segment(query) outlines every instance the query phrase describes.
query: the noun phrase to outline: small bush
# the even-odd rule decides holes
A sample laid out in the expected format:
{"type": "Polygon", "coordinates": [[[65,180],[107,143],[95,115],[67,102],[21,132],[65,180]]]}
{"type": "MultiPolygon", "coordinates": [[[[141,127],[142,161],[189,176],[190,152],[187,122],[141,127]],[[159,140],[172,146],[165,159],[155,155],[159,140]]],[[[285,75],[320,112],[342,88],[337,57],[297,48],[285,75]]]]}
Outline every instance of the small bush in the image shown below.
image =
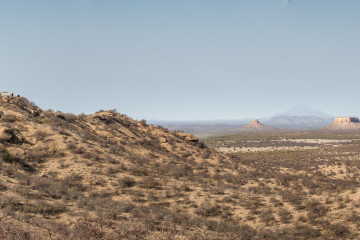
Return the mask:
{"type": "Polygon", "coordinates": [[[134,179],[130,177],[126,176],[127,177],[123,177],[123,178],[118,180],[119,183],[122,188],[127,188],[132,187],[136,185],[136,183],[135,179],[134,179]]]}

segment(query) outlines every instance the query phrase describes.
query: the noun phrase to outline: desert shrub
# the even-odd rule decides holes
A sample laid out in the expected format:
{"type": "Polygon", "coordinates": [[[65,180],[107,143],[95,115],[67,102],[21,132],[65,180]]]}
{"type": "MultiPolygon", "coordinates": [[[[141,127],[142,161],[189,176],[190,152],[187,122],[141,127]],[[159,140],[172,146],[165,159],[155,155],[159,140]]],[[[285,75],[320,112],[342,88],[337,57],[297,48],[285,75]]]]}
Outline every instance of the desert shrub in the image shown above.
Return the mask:
{"type": "Polygon", "coordinates": [[[17,117],[14,115],[3,115],[1,118],[2,121],[5,122],[12,123],[16,121],[17,121],[17,117]]]}
{"type": "Polygon", "coordinates": [[[114,176],[118,173],[122,171],[123,167],[122,169],[122,166],[110,166],[112,167],[108,167],[106,170],[107,174],[110,176],[114,176]]]}
{"type": "Polygon", "coordinates": [[[215,217],[221,215],[222,211],[221,212],[221,208],[218,204],[209,202],[203,202],[199,207],[199,208],[195,210],[196,214],[197,214],[204,217],[215,217]]]}
{"type": "Polygon", "coordinates": [[[352,213],[350,216],[349,215],[347,220],[352,222],[356,224],[360,224],[360,215],[358,213],[354,212],[352,212],[352,213]]]}
{"type": "Polygon", "coordinates": [[[20,240],[32,240],[43,239],[44,236],[39,232],[37,231],[31,230],[25,226],[23,225],[17,224],[5,218],[1,220],[0,229],[0,239],[5,240],[11,240],[15,239],[20,240]]]}
{"type": "Polygon", "coordinates": [[[68,114],[64,114],[65,120],[70,123],[72,123],[76,122],[77,118],[77,116],[73,114],[67,113],[68,114]]]}
{"type": "Polygon", "coordinates": [[[93,239],[95,240],[100,239],[104,239],[106,235],[106,231],[101,224],[99,227],[99,225],[90,220],[86,218],[83,219],[80,219],[75,225],[72,232],[71,232],[69,240],[70,239],[93,239]]]}
{"type": "Polygon", "coordinates": [[[28,203],[23,206],[22,209],[23,212],[28,213],[41,214],[45,216],[48,215],[56,215],[62,213],[66,211],[66,206],[62,203],[51,204],[41,200],[34,203],[28,203]]]}
{"type": "Polygon", "coordinates": [[[127,177],[124,177],[118,180],[119,183],[122,188],[127,188],[132,187],[136,185],[136,182],[134,178],[126,176],[127,177]]]}
{"type": "Polygon", "coordinates": [[[279,211],[278,216],[279,214],[280,220],[284,223],[289,223],[290,221],[293,217],[291,213],[291,212],[288,211],[288,210],[281,208],[279,211]]]}
{"type": "Polygon", "coordinates": [[[96,197],[92,196],[90,197],[81,199],[78,203],[80,207],[85,207],[90,210],[96,212],[97,216],[101,216],[105,218],[114,219],[114,220],[118,219],[120,214],[123,213],[128,213],[132,211],[135,207],[135,206],[132,202],[128,201],[114,201],[109,197],[96,197]]]}
{"type": "Polygon", "coordinates": [[[133,165],[129,167],[129,171],[132,175],[139,176],[148,176],[149,174],[149,170],[145,168],[140,165],[133,165]]]}
{"type": "Polygon", "coordinates": [[[49,135],[50,137],[50,133],[43,130],[38,130],[36,131],[35,131],[33,135],[36,140],[37,141],[41,141],[45,140],[49,135]]]}
{"type": "Polygon", "coordinates": [[[122,145],[115,143],[111,143],[110,147],[106,148],[108,149],[110,153],[120,156],[123,156],[126,151],[126,148],[122,145]]]}
{"type": "Polygon", "coordinates": [[[55,182],[47,178],[43,177],[33,177],[32,180],[32,189],[39,191],[44,196],[58,199],[61,198],[65,190],[61,185],[61,184],[55,182]]]}
{"type": "Polygon", "coordinates": [[[13,163],[17,161],[17,159],[10,154],[5,148],[0,147],[0,160],[7,163],[13,163]]]}
{"type": "Polygon", "coordinates": [[[161,186],[158,181],[154,178],[149,176],[144,178],[139,182],[139,186],[143,188],[154,189],[160,190],[161,188],[161,186]]]}
{"type": "Polygon", "coordinates": [[[74,153],[82,155],[82,154],[86,153],[86,149],[83,147],[77,147],[77,144],[75,143],[69,143],[67,146],[69,150],[70,150],[74,153]]]}
{"type": "Polygon", "coordinates": [[[262,221],[267,225],[271,225],[275,220],[273,213],[270,209],[268,209],[263,211],[262,211],[260,215],[259,216],[261,220],[262,221]]]}
{"type": "Polygon", "coordinates": [[[72,188],[77,190],[78,191],[85,191],[87,189],[82,183],[83,176],[82,176],[78,174],[74,173],[72,174],[67,176],[62,180],[62,184],[69,188],[72,188]]]}
{"type": "Polygon", "coordinates": [[[346,238],[350,233],[349,227],[339,223],[335,223],[337,224],[332,224],[329,228],[329,229],[333,234],[335,237],[336,238],[346,238]]]}
{"type": "Polygon", "coordinates": [[[310,199],[305,202],[305,207],[308,212],[308,217],[310,221],[311,221],[319,217],[325,216],[328,210],[322,203],[317,200],[311,199],[310,199]]]}
{"type": "Polygon", "coordinates": [[[46,158],[53,157],[61,157],[65,155],[63,151],[61,151],[55,143],[50,144],[46,143],[40,143],[31,148],[26,151],[26,160],[29,162],[35,163],[35,164],[43,162],[46,158]]]}
{"type": "Polygon", "coordinates": [[[283,203],[274,197],[271,197],[270,200],[270,204],[271,202],[273,206],[276,207],[283,206],[283,203]]]}
{"type": "Polygon", "coordinates": [[[18,168],[20,168],[28,172],[35,172],[35,170],[33,166],[23,159],[16,157],[15,157],[8,152],[4,147],[3,149],[0,145],[0,166],[1,168],[2,162],[12,164],[12,167],[8,167],[4,169],[7,174],[9,175],[13,175],[18,172],[18,168]]]}
{"type": "Polygon", "coordinates": [[[298,207],[301,205],[302,199],[305,194],[303,193],[299,193],[287,190],[283,191],[280,192],[281,197],[282,195],[283,201],[288,202],[298,207]]]}
{"type": "Polygon", "coordinates": [[[6,191],[8,189],[6,185],[4,185],[4,184],[0,179],[0,191],[6,191]]]}
{"type": "Polygon", "coordinates": [[[85,152],[80,155],[86,159],[89,159],[97,161],[101,160],[100,156],[97,152],[93,152],[94,151],[90,152],[85,152]]]}

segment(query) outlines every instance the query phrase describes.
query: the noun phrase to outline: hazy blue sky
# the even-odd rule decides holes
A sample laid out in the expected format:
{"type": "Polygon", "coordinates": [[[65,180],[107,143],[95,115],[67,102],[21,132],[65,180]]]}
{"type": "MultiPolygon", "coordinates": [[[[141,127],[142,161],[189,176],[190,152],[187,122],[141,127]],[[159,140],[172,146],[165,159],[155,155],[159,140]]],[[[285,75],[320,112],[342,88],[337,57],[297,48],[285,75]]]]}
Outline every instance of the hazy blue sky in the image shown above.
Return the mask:
{"type": "Polygon", "coordinates": [[[41,107],[76,113],[92,113],[99,109],[115,109],[137,119],[178,119],[189,120],[212,119],[229,119],[249,117],[262,117],[284,111],[297,104],[306,105],[333,115],[360,115],[359,98],[360,86],[360,0],[291,0],[290,5],[284,0],[90,0],[0,0],[0,90],[8,90],[25,96],[41,107]]]}

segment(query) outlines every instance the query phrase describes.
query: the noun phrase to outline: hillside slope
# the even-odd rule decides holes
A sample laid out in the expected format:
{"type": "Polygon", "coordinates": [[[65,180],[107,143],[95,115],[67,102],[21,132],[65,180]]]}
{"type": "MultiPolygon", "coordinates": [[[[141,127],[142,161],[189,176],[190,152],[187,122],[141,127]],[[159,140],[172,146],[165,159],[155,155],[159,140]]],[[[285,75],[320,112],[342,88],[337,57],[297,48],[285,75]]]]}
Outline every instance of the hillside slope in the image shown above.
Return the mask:
{"type": "MultiPolygon", "coordinates": [[[[206,147],[191,135],[169,131],[163,128],[148,125],[112,111],[102,111],[89,115],[75,115],[49,111],[43,111],[23,98],[14,98],[8,103],[0,101],[0,239],[305,239],[334,239],[349,238],[356,239],[359,217],[354,209],[357,203],[356,193],[358,186],[359,172],[355,160],[348,160],[346,168],[336,157],[331,158],[324,152],[303,152],[288,154],[263,156],[250,153],[241,155],[224,155],[206,147]],[[338,179],[318,166],[326,167],[335,164],[346,172],[338,179]],[[344,200],[340,211],[335,200],[340,194],[344,200]]],[[[343,153],[357,150],[345,148],[343,153]]]]}
{"type": "MultiPolygon", "coordinates": [[[[174,236],[189,228],[189,216],[206,198],[203,189],[212,185],[207,178],[220,170],[225,165],[227,158],[205,147],[193,135],[177,132],[171,132],[161,127],[153,127],[112,111],[102,111],[89,115],[75,115],[49,111],[43,111],[23,98],[14,98],[8,103],[0,101],[0,151],[1,155],[0,202],[2,224],[0,230],[0,239],[11,238],[15,236],[34,236],[30,239],[44,239],[63,238],[80,239],[86,238],[95,239],[149,238],[158,239],[160,232],[174,236]],[[175,223],[180,226],[174,228],[175,223]]],[[[202,231],[202,221],[198,227],[202,232],[191,231],[186,235],[199,234],[205,238],[211,231],[202,231]]]]}

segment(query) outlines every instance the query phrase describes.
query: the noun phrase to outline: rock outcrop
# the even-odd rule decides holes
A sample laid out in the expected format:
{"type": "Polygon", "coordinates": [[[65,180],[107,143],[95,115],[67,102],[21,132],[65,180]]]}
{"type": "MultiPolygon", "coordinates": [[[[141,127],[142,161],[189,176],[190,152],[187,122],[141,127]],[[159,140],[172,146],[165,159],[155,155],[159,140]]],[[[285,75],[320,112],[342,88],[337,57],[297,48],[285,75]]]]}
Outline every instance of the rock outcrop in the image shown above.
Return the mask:
{"type": "Polygon", "coordinates": [[[5,143],[5,142],[8,143],[16,144],[21,142],[22,141],[11,129],[5,128],[1,128],[0,131],[0,142],[5,143]]]}
{"type": "Polygon", "coordinates": [[[359,123],[359,121],[360,123],[359,118],[355,117],[338,117],[340,118],[335,118],[334,124],[335,123],[359,123]]]}
{"type": "Polygon", "coordinates": [[[359,118],[355,117],[337,117],[339,118],[335,118],[334,122],[325,128],[325,129],[332,130],[360,130],[360,123],[359,118]]]}
{"type": "Polygon", "coordinates": [[[258,119],[252,119],[251,122],[246,125],[241,127],[235,130],[240,131],[247,132],[260,131],[258,132],[265,131],[263,132],[270,131],[275,131],[278,129],[267,126],[266,126],[260,123],[258,119]]]}
{"type": "Polygon", "coordinates": [[[190,142],[197,143],[199,140],[199,138],[189,133],[177,132],[177,135],[181,137],[190,142]]]}

